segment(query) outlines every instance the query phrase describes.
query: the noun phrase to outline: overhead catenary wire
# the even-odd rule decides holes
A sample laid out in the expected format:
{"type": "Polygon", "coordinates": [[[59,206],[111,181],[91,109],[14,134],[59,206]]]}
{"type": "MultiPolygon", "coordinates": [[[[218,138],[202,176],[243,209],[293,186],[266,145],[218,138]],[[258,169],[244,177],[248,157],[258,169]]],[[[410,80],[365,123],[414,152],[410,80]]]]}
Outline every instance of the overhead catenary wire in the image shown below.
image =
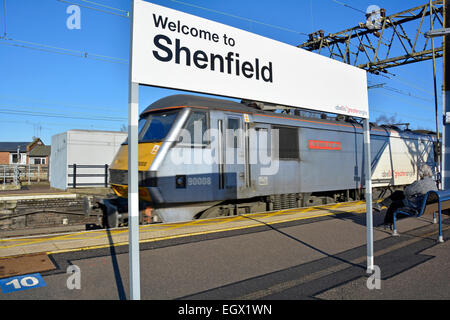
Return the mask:
{"type": "MultiPolygon", "coordinates": [[[[108,131],[123,132],[124,124],[118,124],[114,126],[110,126],[100,123],[90,123],[85,120],[75,121],[71,121],[70,123],[58,122],[49,122],[46,118],[45,122],[45,126],[41,125],[41,122],[32,122],[28,120],[19,120],[15,114],[13,119],[9,119],[4,115],[0,121],[0,124],[2,124],[3,128],[7,130],[8,126],[15,129],[18,124],[32,126],[34,131],[34,136],[42,138],[42,131],[46,131],[52,134],[56,134],[60,133],[60,128],[64,128],[64,131],[71,129],[82,130],[99,130],[108,131]]],[[[51,141],[51,135],[50,138],[51,141]]]]}
{"type": "Polygon", "coordinates": [[[119,11],[125,13],[125,15],[114,12],[104,10],[90,6],[82,5],[82,4],[69,1],[65,0],[57,0],[57,1],[74,5],[89,9],[94,10],[105,13],[123,17],[128,18],[130,17],[128,11],[112,7],[94,2],[85,0],[77,0],[87,3],[95,5],[109,9],[119,11]]]}
{"type": "Polygon", "coordinates": [[[397,74],[393,76],[395,77],[388,77],[388,79],[396,81],[410,87],[423,92],[429,95],[433,95],[434,93],[431,91],[424,89],[423,88],[408,81],[404,80],[405,79],[397,74]]]}
{"type": "Polygon", "coordinates": [[[62,118],[76,120],[81,120],[100,121],[115,122],[119,122],[123,123],[127,119],[116,120],[108,119],[96,118],[88,117],[72,116],[68,116],[60,114],[49,114],[37,113],[22,111],[11,110],[13,109],[9,110],[0,110],[0,114],[8,114],[18,116],[28,116],[41,117],[62,118]]]}
{"type": "Polygon", "coordinates": [[[6,9],[6,0],[3,0],[3,4],[4,20],[4,35],[6,38],[7,32],[7,24],[6,9]]]}
{"type": "MultiPolygon", "coordinates": [[[[48,130],[52,130],[52,128],[47,128],[43,126],[41,126],[41,122],[37,123],[38,122],[32,122],[28,120],[18,120],[15,118],[16,119],[0,120],[0,123],[10,124],[15,123],[20,123],[34,126],[38,125],[48,130]]],[[[45,121],[45,126],[59,127],[66,128],[71,125],[74,125],[74,122],[67,123],[55,122],[51,122],[45,121]]],[[[110,126],[102,124],[95,124],[96,128],[101,129],[117,129],[117,126],[110,126]]],[[[87,127],[91,128],[92,124],[88,124],[84,121],[82,124],[75,122],[77,127],[81,128],[82,127],[87,127]]]]}
{"type": "MultiPolygon", "coordinates": [[[[0,45],[1,44],[17,47],[24,48],[46,52],[50,52],[59,54],[68,55],[84,58],[101,61],[123,64],[128,66],[128,60],[110,56],[93,53],[89,53],[85,51],[63,48],[40,43],[33,42],[14,39],[7,37],[6,0],[3,0],[4,22],[4,32],[3,36],[4,37],[0,36],[0,40],[4,40],[6,42],[0,41],[0,45]]],[[[129,15],[128,11],[112,7],[94,2],[86,0],[78,0],[80,1],[100,6],[114,10],[121,11],[127,13],[127,17],[129,15]]],[[[57,0],[57,1],[70,3],[67,1],[61,0],[57,0]]],[[[95,7],[90,9],[96,9],[95,7]]]]}
{"type": "MultiPolygon", "coordinates": [[[[46,52],[72,56],[89,59],[127,65],[129,64],[128,60],[120,58],[92,53],[85,51],[63,48],[40,43],[15,39],[8,37],[6,37],[6,33],[2,38],[0,35],[0,44],[46,52]]],[[[290,29],[269,24],[255,20],[250,19],[229,14],[219,11],[175,0],[170,0],[182,4],[195,7],[201,9],[206,10],[225,15],[231,16],[231,17],[271,27],[290,32],[307,36],[307,34],[305,33],[290,29]]],[[[90,3],[95,3],[87,0],[78,0],[90,3]]],[[[56,0],[62,2],[68,2],[64,0],[56,0]]],[[[124,10],[114,8],[114,9],[124,11],[124,10]]],[[[105,6],[111,8],[113,7],[105,6]]]]}
{"type": "Polygon", "coordinates": [[[51,114],[64,116],[71,117],[79,117],[85,119],[102,119],[106,121],[122,121],[127,119],[124,115],[123,117],[119,116],[109,116],[102,114],[83,113],[75,112],[56,112],[53,110],[40,107],[36,108],[27,106],[7,105],[0,105],[0,110],[11,110],[15,112],[28,112],[39,115],[40,114],[44,115],[51,114]]]}
{"type": "Polygon", "coordinates": [[[385,84],[387,83],[377,84],[374,85],[372,81],[371,82],[369,79],[368,84],[371,85],[368,89],[376,89],[378,88],[383,89],[401,94],[416,99],[429,102],[433,102],[433,100],[431,99],[422,97],[415,95],[408,91],[404,91],[387,85],[385,84]]]}
{"type": "MultiPolygon", "coordinates": [[[[6,36],[6,31],[4,36],[0,38],[0,44],[46,52],[72,56],[89,59],[120,64],[128,65],[128,60],[120,58],[92,53],[85,51],[63,48],[40,43],[15,39],[6,36]]],[[[307,36],[308,34],[294,30],[262,22],[255,20],[242,17],[211,9],[176,0],[171,0],[171,1],[201,9],[243,20],[250,22],[259,24],[285,31],[307,36]]],[[[126,12],[127,11],[103,5],[102,6],[109,8],[126,12]]],[[[84,0],[78,0],[88,3],[95,3],[95,2],[84,0]]],[[[64,0],[56,0],[62,2],[69,2],[64,0]]]]}
{"type": "Polygon", "coordinates": [[[30,116],[50,117],[57,118],[76,119],[85,120],[104,121],[121,122],[126,121],[127,118],[121,118],[117,117],[117,118],[101,116],[95,117],[90,116],[74,115],[69,115],[53,113],[33,111],[20,110],[14,109],[10,106],[0,106],[0,113],[5,114],[25,115],[30,116]]]}
{"type": "Polygon", "coordinates": [[[402,116],[407,118],[405,119],[409,119],[422,122],[430,123],[430,121],[435,121],[432,119],[427,119],[415,117],[410,116],[412,115],[401,113],[395,112],[391,112],[382,110],[372,107],[371,109],[371,113],[372,112],[380,114],[390,114],[396,116],[402,116]]]}
{"type": "Polygon", "coordinates": [[[110,56],[91,53],[84,51],[77,50],[58,47],[40,43],[21,40],[4,37],[0,37],[0,44],[30,49],[41,51],[73,56],[83,58],[96,60],[108,62],[121,64],[128,65],[128,60],[110,56]]]}
{"type": "Polygon", "coordinates": [[[4,95],[0,93],[0,99],[11,100],[15,100],[24,101],[36,104],[55,105],[57,106],[60,111],[61,106],[67,109],[73,108],[77,109],[94,110],[102,112],[105,111],[109,114],[114,113],[122,113],[124,109],[123,106],[110,106],[108,107],[104,106],[84,105],[74,104],[62,101],[46,100],[35,99],[31,99],[27,97],[18,96],[4,95]],[[119,109],[121,110],[116,110],[119,109]]]}
{"type": "Polygon", "coordinates": [[[409,100],[396,95],[390,94],[389,94],[386,92],[379,92],[379,94],[392,98],[397,99],[395,100],[403,101],[403,104],[407,103],[408,106],[412,106],[420,108],[429,112],[432,107],[431,105],[426,106],[421,104],[415,103],[409,100]]]}
{"type": "MultiPolygon", "coordinates": [[[[0,110],[3,108],[14,108],[14,110],[28,112],[26,111],[35,112],[49,112],[60,111],[62,106],[59,108],[47,108],[39,106],[40,107],[29,106],[7,105],[9,106],[0,105],[0,110]]],[[[68,111],[70,112],[62,113],[64,114],[72,116],[93,117],[97,118],[112,119],[117,120],[121,119],[124,120],[128,119],[126,117],[114,116],[110,116],[102,114],[100,116],[99,114],[85,113],[73,111],[68,111]]]]}
{"type": "MultiPolygon", "coordinates": [[[[127,60],[102,55],[94,54],[89,54],[83,51],[68,49],[55,47],[47,45],[30,42],[18,40],[10,39],[4,39],[15,42],[17,44],[8,44],[22,47],[32,49],[70,55],[99,60],[105,59],[102,61],[112,62],[116,62],[116,60],[122,60],[116,63],[128,64],[127,60]],[[43,47],[29,47],[34,45],[43,47]],[[61,52],[54,52],[58,50],[61,50],[61,52]],[[109,61],[114,58],[114,61],[109,61]]],[[[267,24],[259,22],[253,20],[231,15],[235,18],[239,18],[244,20],[262,24],[267,26],[267,24]]],[[[392,90],[389,90],[402,94],[407,95],[411,97],[411,95],[392,90]]],[[[180,1],[173,0],[171,1],[187,4],[180,1]]],[[[2,3],[6,6],[6,0],[2,3]]],[[[268,25],[270,26],[279,28],[278,26],[268,25]]],[[[290,32],[298,32],[294,30],[290,30],[290,32]]],[[[5,25],[5,35],[6,33],[6,23],[5,25]]],[[[208,8],[201,8],[206,10],[208,8]]],[[[220,13],[223,14],[230,15],[225,13],[220,13]]],[[[83,1],[88,3],[89,1],[83,1]]],[[[209,11],[215,11],[214,9],[209,11]]],[[[339,2],[332,0],[337,3],[339,2]]],[[[420,100],[425,100],[424,98],[420,100]]]]}
{"type": "Polygon", "coordinates": [[[177,0],[170,0],[173,2],[184,5],[211,12],[242,20],[245,21],[262,25],[280,30],[297,34],[307,36],[309,35],[306,33],[291,29],[259,21],[235,15],[220,11],[204,7],[189,3],[177,0]]]}
{"type": "Polygon", "coordinates": [[[365,14],[367,13],[359,9],[353,7],[349,5],[336,0],[330,0],[338,4],[351,9],[362,13],[365,14]]]}
{"type": "MultiPolygon", "coordinates": [[[[397,74],[399,73],[394,74],[389,72],[389,76],[384,74],[377,74],[377,75],[369,73],[369,75],[377,78],[381,76],[390,80],[396,81],[405,85],[411,87],[415,89],[434,96],[434,91],[429,89],[428,90],[423,88],[423,86],[427,86],[429,83],[422,78],[416,78],[415,81],[420,81],[424,84],[421,87],[421,85],[417,83],[413,83],[409,81],[412,78],[405,78],[404,76],[397,74]]],[[[413,77],[417,77],[416,76],[406,70],[404,69],[401,71],[407,73],[413,77]]]]}
{"type": "MultiPolygon", "coordinates": [[[[122,11],[120,12],[128,13],[128,11],[126,10],[121,9],[113,7],[103,4],[87,0],[77,0],[79,1],[95,5],[109,9],[117,11],[122,11]]],[[[59,0],[57,1],[62,1],[60,0],[59,0]]]]}
{"type": "Polygon", "coordinates": [[[405,92],[399,89],[393,87],[387,86],[382,86],[381,89],[383,89],[398,93],[403,95],[408,96],[415,99],[420,99],[418,100],[433,102],[433,100],[431,99],[421,97],[414,95],[409,92],[405,92]]]}

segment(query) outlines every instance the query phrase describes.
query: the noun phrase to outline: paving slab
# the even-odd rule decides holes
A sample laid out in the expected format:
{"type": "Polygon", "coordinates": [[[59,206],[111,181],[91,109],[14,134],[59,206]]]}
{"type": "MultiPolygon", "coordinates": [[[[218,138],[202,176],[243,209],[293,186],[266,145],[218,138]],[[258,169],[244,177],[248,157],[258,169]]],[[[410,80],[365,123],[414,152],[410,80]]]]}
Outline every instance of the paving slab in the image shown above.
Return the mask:
{"type": "Polygon", "coordinates": [[[0,259],[0,278],[5,278],[13,276],[45,271],[54,270],[55,268],[54,264],[51,261],[46,254],[39,253],[37,254],[32,254],[12,257],[0,259]]]}
{"type": "MultiPolygon", "coordinates": [[[[212,299],[301,299],[313,297],[323,299],[339,299],[339,295],[327,291],[341,287],[356,277],[365,282],[366,236],[364,204],[354,202],[353,207],[337,212],[336,208],[324,207],[293,210],[276,213],[229,217],[205,221],[141,226],[140,266],[141,270],[141,298],[154,300],[171,299],[207,300],[212,299]]],[[[6,299],[124,299],[129,297],[129,257],[126,244],[128,240],[128,230],[118,228],[52,236],[15,239],[5,239],[0,245],[14,244],[19,249],[23,246],[36,245],[45,240],[62,246],[52,252],[47,252],[57,264],[58,270],[43,274],[47,287],[1,296],[6,299]],[[81,271],[81,290],[68,290],[66,284],[68,276],[65,269],[70,265],[77,265],[81,271]]],[[[424,248],[413,247],[427,241],[425,248],[434,248],[437,226],[426,220],[410,218],[399,222],[401,237],[392,237],[389,230],[374,228],[375,248],[375,263],[382,263],[383,271],[389,278],[420,265],[425,266],[431,254],[418,256],[413,253],[424,248]],[[422,228],[427,228],[429,234],[422,235],[422,228]]],[[[374,214],[375,226],[383,219],[383,214],[374,214]]],[[[359,300],[358,292],[352,296],[359,300]]]]}
{"type": "MultiPolygon", "coordinates": [[[[365,203],[359,202],[337,204],[305,208],[283,210],[269,213],[253,214],[212,219],[163,224],[140,225],[140,239],[141,243],[156,241],[163,239],[210,233],[256,227],[263,225],[273,225],[285,222],[337,215],[352,212],[358,214],[365,212],[365,203]]],[[[98,230],[49,235],[16,238],[0,239],[0,257],[15,255],[15,254],[45,252],[52,254],[69,250],[73,250],[124,245],[128,243],[128,228],[117,228],[108,230],[98,230]]]]}
{"type": "MultiPolygon", "coordinates": [[[[340,217],[334,223],[339,223],[349,218],[352,222],[358,220],[354,227],[345,234],[339,233],[339,229],[330,228],[326,235],[313,225],[307,227],[314,232],[309,231],[306,235],[297,235],[301,237],[311,235],[315,237],[312,241],[319,243],[325,241],[324,246],[331,249],[335,243],[345,243],[350,247],[365,241],[365,202],[359,201],[357,202],[336,204],[304,208],[284,210],[258,214],[252,214],[228,217],[175,223],[143,225],[139,227],[140,233],[140,242],[144,243],[204,234],[259,227],[264,225],[269,226],[295,221],[299,221],[327,217],[340,217]],[[350,212],[352,217],[345,218],[350,212]]],[[[0,257],[10,256],[19,254],[45,252],[52,254],[70,251],[104,248],[112,246],[128,245],[128,228],[118,228],[108,230],[96,230],[50,235],[14,238],[0,239],[0,257]]],[[[406,219],[398,224],[400,233],[422,225],[429,224],[429,221],[418,219],[406,219]]],[[[374,235],[375,240],[389,235],[389,232],[378,232],[375,228],[374,235]]]]}
{"type": "Polygon", "coordinates": [[[326,291],[316,296],[316,298],[327,300],[432,300],[450,300],[450,279],[449,275],[450,269],[450,240],[446,242],[434,245],[431,249],[420,252],[421,256],[428,256],[426,261],[410,269],[389,278],[383,278],[383,267],[380,268],[381,274],[380,289],[375,289],[369,290],[367,286],[368,277],[362,277],[342,285],[326,291]]]}

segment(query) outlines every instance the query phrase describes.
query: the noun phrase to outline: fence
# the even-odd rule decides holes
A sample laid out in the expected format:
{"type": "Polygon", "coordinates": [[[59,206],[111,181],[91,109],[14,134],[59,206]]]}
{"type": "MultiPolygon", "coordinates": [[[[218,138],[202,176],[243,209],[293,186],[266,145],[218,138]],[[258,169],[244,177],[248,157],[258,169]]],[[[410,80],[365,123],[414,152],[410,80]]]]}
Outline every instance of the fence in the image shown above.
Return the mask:
{"type": "Polygon", "coordinates": [[[9,183],[27,182],[29,183],[34,182],[49,181],[49,173],[48,166],[44,165],[39,165],[29,164],[27,165],[0,165],[0,182],[4,184],[9,183]]]}
{"type": "Polygon", "coordinates": [[[68,183],[68,187],[74,188],[81,187],[86,187],[90,186],[95,187],[108,187],[109,183],[109,176],[108,171],[109,167],[108,164],[100,165],[85,165],[73,164],[68,166],[69,169],[72,169],[72,173],[68,173],[69,180],[73,181],[68,183]],[[95,174],[91,172],[93,171],[88,169],[103,169],[101,170],[94,170],[95,174]],[[95,179],[96,178],[104,178],[100,181],[97,181],[101,179],[95,179]],[[93,179],[84,179],[86,178],[93,178],[93,179]],[[79,181],[81,177],[82,182],[79,181]],[[91,173],[85,173],[89,171],[91,173]],[[92,180],[98,180],[93,182],[92,180]]]}

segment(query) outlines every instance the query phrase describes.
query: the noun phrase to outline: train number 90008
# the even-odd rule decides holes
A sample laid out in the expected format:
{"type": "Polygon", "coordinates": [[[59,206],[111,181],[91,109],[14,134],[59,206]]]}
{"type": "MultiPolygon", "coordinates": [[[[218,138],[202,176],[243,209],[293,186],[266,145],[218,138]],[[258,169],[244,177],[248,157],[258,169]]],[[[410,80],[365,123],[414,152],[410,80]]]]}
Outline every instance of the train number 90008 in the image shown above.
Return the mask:
{"type": "Polygon", "coordinates": [[[211,185],[211,177],[192,177],[194,178],[189,178],[188,177],[187,182],[189,186],[204,185],[211,185]]]}

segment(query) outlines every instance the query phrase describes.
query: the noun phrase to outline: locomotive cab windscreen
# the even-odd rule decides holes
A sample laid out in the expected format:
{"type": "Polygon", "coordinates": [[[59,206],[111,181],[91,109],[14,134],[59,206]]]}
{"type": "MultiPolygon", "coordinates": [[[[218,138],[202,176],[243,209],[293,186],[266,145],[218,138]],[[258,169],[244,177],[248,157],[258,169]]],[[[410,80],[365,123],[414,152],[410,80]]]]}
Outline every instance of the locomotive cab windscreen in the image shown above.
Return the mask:
{"type": "MultiPolygon", "coordinates": [[[[148,187],[156,186],[156,179],[151,176],[149,169],[163,143],[176,122],[181,110],[173,110],[167,111],[163,110],[158,112],[151,112],[142,114],[138,124],[138,159],[139,181],[139,193],[141,199],[150,202],[151,198],[146,189],[148,187]]],[[[110,180],[111,186],[116,195],[120,197],[128,197],[128,138],[121,146],[112,163],[110,169],[110,180]]]]}
{"type": "MultiPolygon", "coordinates": [[[[149,112],[144,112],[141,116],[138,126],[138,162],[140,199],[151,202],[151,197],[145,189],[149,187],[156,187],[156,179],[150,168],[163,144],[167,142],[180,143],[180,145],[194,145],[195,138],[194,123],[200,124],[202,129],[202,135],[207,128],[207,119],[206,112],[199,112],[190,108],[178,108],[170,110],[164,110],[149,112]],[[186,139],[186,135],[182,134],[182,129],[189,133],[190,137],[186,139]]],[[[128,168],[128,138],[122,145],[119,150],[111,165],[110,172],[110,181],[113,191],[120,197],[127,197],[128,189],[128,176],[127,172],[128,168]]],[[[203,138],[201,138],[201,144],[203,144],[203,138]]]]}
{"type": "Polygon", "coordinates": [[[139,135],[139,143],[154,142],[160,142],[164,140],[172,127],[180,111],[173,111],[171,112],[162,112],[153,114],[149,113],[143,117],[139,120],[139,125],[138,129],[139,135]]]}

